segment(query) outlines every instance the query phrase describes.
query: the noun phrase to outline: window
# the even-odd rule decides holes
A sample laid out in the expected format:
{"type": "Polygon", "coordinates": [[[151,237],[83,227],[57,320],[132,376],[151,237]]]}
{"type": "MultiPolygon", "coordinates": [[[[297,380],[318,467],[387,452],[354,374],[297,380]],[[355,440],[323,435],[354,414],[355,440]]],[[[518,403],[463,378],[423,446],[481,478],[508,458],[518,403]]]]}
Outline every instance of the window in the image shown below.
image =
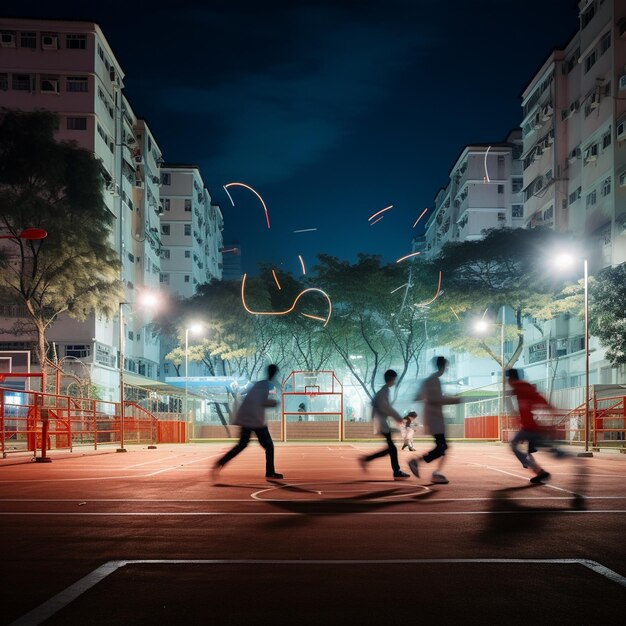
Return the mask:
{"type": "Polygon", "coordinates": [[[131,263],[134,263],[135,259],[134,255],[133,254],[129,252],[128,254],[128,258],[131,263]]]}
{"type": "Polygon", "coordinates": [[[184,281],[185,283],[189,283],[190,281],[190,276],[188,275],[184,275],[184,281]]]}
{"type": "Polygon", "coordinates": [[[36,49],[37,45],[37,34],[34,32],[21,32],[20,35],[20,47],[25,48],[36,49]]]}
{"type": "Polygon", "coordinates": [[[165,198],[164,197],[163,202],[164,211],[170,211],[170,202],[171,202],[169,198],[165,198]]]}
{"type": "Polygon", "coordinates": [[[12,79],[12,86],[13,90],[30,91],[32,90],[32,79],[31,75],[27,74],[13,74],[12,79]]]}
{"type": "Polygon", "coordinates": [[[611,95],[611,81],[607,81],[604,85],[603,90],[603,96],[606,97],[610,97],[611,95]]]}
{"type": "Polygon", "coordinates": [[[40,91],[43,93],[59,93],[59,80],[57,76],[41,76],[40,81],[40,91]]]}
{"type": "Polygon", "coordinates": [[[171,185],[171,174],[166,172],[162,172],[161,175],[161,184],[164,185],[171,185]]]}
{"type": "Polygon", "coordinates": [[[553,206],[551,206],[544,212],[543,217],[544,222],[545,221],[549,221],[553,218],[554,210],[553,206]]]}
{"type": "Polygon", "coordinates": [[[170,235],[170,224],[162,224],[161,227],[161,234],[164,235],[170,235]]]}
{"type": "Polygon", "coordinates": [[[191,204],[191,199],[185,199],[184,204],[184,209],[186,212],[190,212],[192,208],[191,204]]]}
{"type": "Polygon", "coordinates": [[[595,63],[597,59],[597,54],[596,50],[594,50],[586,57],[585,62],[585,73],[589,72],[595,63]]]}
{"type": "Polygon", "coordinates": [[[604,149],[608,148],[611,144],[612,137],[611,130],[610,128],[609,130],[602,138],[602,145],[603,149],[604,149]]]}
{"type": "Polygon", "coordinates": [[[66,88],[68,92],[88,92],[88,81],[87,77],[68,77],[66,81],[66,88]]]}
{"type": "Polygon", "coordinates": [[[160,283],[169,284],[169,274],[167,273],[160,273],[159,278],[160,283]]]}
{"type": "Polygon", "coordinates": [[[134,340],[134,331],[130,330],[129,330],[127,334],[128,334],[128,339],[130,340],[134,340]]]}
{"type": "Polygon", "coordinates": [[[569,194],[569,203],[570,205],[577,201],[581,196],[581,187],[578,188],[578,189],[573,192],[569,194]]]}
{"type": "Polygon", "coordinates": [[[187,236],[191,236],[191,224],[185,224],[184,227],[184,235],[187,236]]]}
{"type": "Polygon", "coordinates": [[[523,218],[524,214],[524,209],[523,205],[519,204],[515,205],[512,205],[512,217],[515,218],[523,218]]]}
{"type": "Polygon", "coordinates": [[[90,345],[86,344],[78,344],[74,345],[65,345],[65,356],[70,357],[79,358],[77,359],[88,357],[90,354],[90,345]]]}
{"type": "Polygon", "coordinates": [[[512,181],[512,192],[514,193],[518,193],[522,190],[523,186],[523,179],[521,178],[513,178],[512,181]]]}
{"type": "Polygon", "coordinates": [[[97,46],[98,57],[99,56],[103,62],[105,59],[104,52],[99,43],[97,46]]]}
{"type": "Polygon", "coordinates": [[[66,49],[86,49],[86,36],[79,34],[66,34],[66,49]]]}
{"type": "Polygon", "coordinates": [[[0,73],[0,90],[7,90],[8,88],[8,74],[6,73],[0,73]]]}
{"type": "Polygon", "coordinates": [[[601,188],[601,194],[603,197],[608,196],[611,192],[611,177],[608,177],[602,181],[601,188]]]}
{"type": "Polygon", "coordinates": [[[3,47],[15,47],[15,34],[10,31],[0,31],[0,45],[3,47]]]}
{"type": "Polygon", "coordinates": [[[67,130],[87,130],[87,117],[67,117],[67,130]]]}
{"type": "Polygon", "coordinates": [[[504,185],[499,184],[498,186],[497,184],[497,193],[500,194],[504,194],[504,185]]]}
{"type": "Polygon", "coordinates": [[[603,35],[600,41],[600,55],[603,55],[606,51],[610,49],[611,45],[611,31],[609,31],[603,35]]]}
{"type": "Polygon", "coordinates": [[[595,2],[592,2],[588,9],[581,15],[581,28],[585,28],[591,21],[595,15],[596,11],[596,6],[595,2]]]}
{"type": "Polygon", "coordinates": [[[191,251],[189,250],[185,250],[184,255],[185,258],[191,258],[191,251]]]}
{"type": "Polygon", "coordinates": [[[170,259],[170,250],[168,249],[161,249],[160,256],[163,259],[170,259]]]}
{"type": "Polygon", "coordinates": [[[596,193],[595,189],[594,191],[590,192],[586,197],[586,208],[588,208],[595,205],[597,200],[596,193]]]}
{"type": "Polygon", "coordinates": [[[497,215],[497,220],[500,221],[506,221],[506,214],[503,212],[498,212],[497,215]]]}

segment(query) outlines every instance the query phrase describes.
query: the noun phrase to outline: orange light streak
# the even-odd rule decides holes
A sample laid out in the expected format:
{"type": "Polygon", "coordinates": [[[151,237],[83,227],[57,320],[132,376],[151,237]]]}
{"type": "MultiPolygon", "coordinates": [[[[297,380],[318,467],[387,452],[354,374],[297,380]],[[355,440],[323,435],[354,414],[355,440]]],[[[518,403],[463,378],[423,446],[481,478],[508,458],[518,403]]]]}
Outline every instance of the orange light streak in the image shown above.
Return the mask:
{"type": "Polygon", "coordinates": [[[332,314],[332,303],[330,298],[326,292],[318,288],[307,288],[299,293],[294,300],[290,308],[284,311],[255,311],[249,308],[245,300],[245,284],[247,275],[244,273],[242,278],[241,291],[241,296],[243,307],[248,313],[256,315],[286,315],[292,312],[295,308],[300,298],[307,292],[319,292],[327,299],[329,307],[328,315],[324,323],[325,327],[328,323],[332,314]]]}
{"type": "Polygon", "coordinates": [[[370,226],[372,226],[384,218],[384,216],[382,216],[372,222],[370,222],[370,226]]]}
{"type": "Polygon", "coordinates": [[[417,219],[414,224],[413,227],[414,228],[426,213],[428,210],[428,208],[425,208],[424,210],[417,219]]]}
{"type": "Polygon", "coordinates": [[[400,258],[396,261],[396,263],[400,263],[402,261],[407,259],[421,254],[422,253],[418,251],[418,252],[411,253],[404,256],[400,258]]]}
{"type": "Polygon", "coordinates": [[[367,219],[370,220],[371,220],[375,217],[386,211],[390,210],[393,206],[394,205],[389,205],[389,206],[375,213],[367,219]]]}
{"type": "Polygon", "coordinates": [[[435,301],[439,295],[441,290],[442,274],[441,270],[440,272],[439,270],[439,274],[437,290],[433,298],[426,302],[418,304],[414,304],[413,306],[421,307],[426,306],[431,303],[435,301]]]}
{"type": "Polygon", "coordinates": [[[298,255],[299,260],[302,268],[303,274],[304,275],[306,275],[306,271],[305,266],[303,259],[301,255],[298,255]]]}
{"type": "Polygon", "coordinates": [[[325,320],[324,318],[317,316],[309,314],[303,313],[300,314],[303,316],[312,319],[324,322],[325,320]]]}
{"type": "Polygon", "coordinates": [[[258,192],[248,185],[244,183],[238,182],[232,182],[223,186],[233,206],[235,206],[233,199],[231,195],[228,190],[229,187],[237,186],[245,188],[255,194],[261,203],[263,207],[265,214],[266,221],[268,229],[270,229],[270,223],[268,211],[267,207],[263,199],[258,192]]]}
{"type": "Polygon", "coordinates": [[[276,274],[273,268],[272,270],[272,274],[274,278],[276,284],[279,290],[281,290],[281,287],[276,274]]]}

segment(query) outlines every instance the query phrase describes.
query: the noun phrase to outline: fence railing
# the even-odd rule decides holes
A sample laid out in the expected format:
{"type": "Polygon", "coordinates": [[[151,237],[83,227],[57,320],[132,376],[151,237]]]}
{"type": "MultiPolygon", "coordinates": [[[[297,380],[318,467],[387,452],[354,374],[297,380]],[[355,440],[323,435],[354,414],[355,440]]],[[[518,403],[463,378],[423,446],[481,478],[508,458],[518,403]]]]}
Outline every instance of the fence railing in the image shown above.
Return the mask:
{"type": "Polygon", "coordinates": [[[120,403],[87,398],[81,398],[30,391],[22,391],[0,387],[0,448],[3,458],[14,452],[31,452],[35,457],[40,450],[45,457],[46,451],[64,449],[70,451],[78,447],[119,446],[123,427],[125,443],[146,444],[186,442],[187,438],[186,423],[176,420],[158,420],[150,412],[133,402],[125,402],[124,422],[122,427],[120,403]]]}

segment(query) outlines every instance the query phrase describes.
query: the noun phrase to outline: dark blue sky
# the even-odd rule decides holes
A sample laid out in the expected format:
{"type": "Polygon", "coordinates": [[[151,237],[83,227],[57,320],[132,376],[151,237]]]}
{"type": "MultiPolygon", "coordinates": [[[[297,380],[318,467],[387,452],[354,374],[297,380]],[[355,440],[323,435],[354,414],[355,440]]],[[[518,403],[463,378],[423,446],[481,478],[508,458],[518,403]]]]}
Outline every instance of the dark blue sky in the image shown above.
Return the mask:
{"type": "Polygon", "coordinates": [[[520,124],[520,93],[551,49],[565,44],[578,26],[575,0],[437,0],[317,1],[135,2],[12,2],[4,2],[4,15],[98,21],[126,73],[126,92],[137,114],[147,119],[168,162],[198,163],[208,187],[225,214],[225,241],[239,239],[243,248],[244,271],[253,271],[259,260],[299,274],[298,253],[310,268],[320,251],[353,261],[358,252],[377,253],[389,262],[410,251],[413,222],[446,181],[449,168],[465,143],[502,141],[510,129],[520,124]],[[232,207],[221,185],[238,180],[253,186],[267,201],[272,227],[268,232],[259,202],[247,190],[233,189],[236,206],[232,207]],[[394,207],[373,227],[367,217],[392,203],[394,207]],[[293,229],[318,228],[316,232],[293,234],[293,229]]]}

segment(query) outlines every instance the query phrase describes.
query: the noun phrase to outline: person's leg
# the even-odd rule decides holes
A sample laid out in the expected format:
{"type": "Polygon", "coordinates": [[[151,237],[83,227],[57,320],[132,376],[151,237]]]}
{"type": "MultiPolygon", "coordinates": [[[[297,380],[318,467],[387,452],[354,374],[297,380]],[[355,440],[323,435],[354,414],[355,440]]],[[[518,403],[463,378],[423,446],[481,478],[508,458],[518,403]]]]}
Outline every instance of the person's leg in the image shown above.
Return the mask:
{"type": "Polygon", "coordinates": [[[240,438],[238,443],[216,462],[215,467],[220,468],[227,464],[231,460],[245,449],[249,442],[251,436],[252,430],[246,427],[241,427],[240,438]]]}
{"type": "Polygon", "coordinates": [[[533,450],[534,451],[527,437],[525,432],[520,430],[514,436],[510,442],[510,446],[513,452],[520,462],[524,468],[529,466],[529,461],[532,461],[530,454],[533,450]],[[519,444],[523,441],[528,441],[528,453],[526,453],[521,450],[519,444]]]}
{"type": "Polygon", "coordinates": [[[274,465],[274,447],[272,438],[270,433],[268,427],[263,427],[255,430],[256,435],[260,444],[265,449],[266,463],[266,476],[270,476],[276,473],[274,465]]]}
{"type": "Polygon", "coordinates": [[[445,438],[445,434],[441,433],[434,435],[435,443],[435,448],[422,457],[427,464],[439,458],[443,457],[448,446],[445,438]]]}
{"type": "Polygon", "coordinates": [[[393,441],[391,433],[384,433],[388,448],[388,453],[390,457],[391,464],[394,474],[400,472],[400,468],[398,460],[397,450],[393,441]]]}

